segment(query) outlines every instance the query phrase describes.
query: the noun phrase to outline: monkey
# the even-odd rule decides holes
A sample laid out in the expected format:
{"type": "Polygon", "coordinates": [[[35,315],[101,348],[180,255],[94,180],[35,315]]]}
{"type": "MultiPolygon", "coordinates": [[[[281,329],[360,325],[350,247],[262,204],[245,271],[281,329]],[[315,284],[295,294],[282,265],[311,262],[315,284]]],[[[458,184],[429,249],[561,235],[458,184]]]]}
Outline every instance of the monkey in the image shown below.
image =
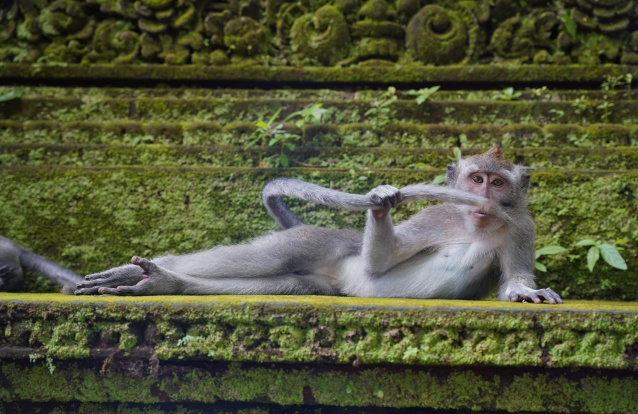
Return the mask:
{"type": "Polygon", "coordinates": [[[379,186],[365,195],[350,194],[289,178],[277,178],[267,183],[263,190],[264,205],[281,229],[241,244],[220,246],[194,253],[158,257],[152,260],[134,256],[129,264],[86,276],[77,286],[74,294],[145,295],[174,294],[194,295],[215,294],[300,294],[414,298],[480,299],[497,290],[499,300],[522,302],[561,304],[563,299],[550,288],[537,289],[534,280],[534,258],[535,224],[528,210],[526,194],[531,179],[522,166],[514,164],[503,156],[501,146],[495,144],[488,152],[459,160],[449,165],[446,173],[447,185],[414,184],[400,189],[387,185],[379,186]],[[367,211],[364,232],[349,229],[328,229],[304,224],[286,205],[281,197],[293,197],[347,210],[367,211]],[[426,207],[408,219],[395,225],[389,212],[399,204],[424,199],[440,200],[444,203],[426,207]]]}
{"type": "Polygon", "coordinates": [[[67,268],[60,265],[42,256],[35,254],[24,247],[3,236],[0,236],[0,291],[12,291],[19,290],[22,286],[24,282],[23,276],[25,271],[37,273],[47,277],[57,283],[63,285],[63,289],[68,293],[73,292],[75,285],[84,280],[81,276],[67,268]]]}

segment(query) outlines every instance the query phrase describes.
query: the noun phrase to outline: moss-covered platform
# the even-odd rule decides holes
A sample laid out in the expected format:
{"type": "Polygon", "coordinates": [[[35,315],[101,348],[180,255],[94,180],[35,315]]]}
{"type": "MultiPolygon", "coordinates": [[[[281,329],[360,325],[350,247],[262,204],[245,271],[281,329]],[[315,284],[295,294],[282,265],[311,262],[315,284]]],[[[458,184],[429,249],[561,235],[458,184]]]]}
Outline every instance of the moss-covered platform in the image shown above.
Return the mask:
{"type": "Polygon", "coordinates": [[[554,412],[638,412],[638,304],[611,302],[568,302],[563,306],[500,303],[491,301],[436,301],[322,297],[234,296],[122,298],[114,297],[76,297],[53,294],[0,294],[0,398],[6,410],[26,407],[25,403],[48,403],[50,407],[83,408],[91,412],[113,412],[112,402],[121,408],[138,402],[169,412],[180,405],[203,408],[194,403],[223,407],[222,401],[249,410],[277,411],[288,405],[291,411],[325,407],[425,407],[454,410],[554,412]]]}

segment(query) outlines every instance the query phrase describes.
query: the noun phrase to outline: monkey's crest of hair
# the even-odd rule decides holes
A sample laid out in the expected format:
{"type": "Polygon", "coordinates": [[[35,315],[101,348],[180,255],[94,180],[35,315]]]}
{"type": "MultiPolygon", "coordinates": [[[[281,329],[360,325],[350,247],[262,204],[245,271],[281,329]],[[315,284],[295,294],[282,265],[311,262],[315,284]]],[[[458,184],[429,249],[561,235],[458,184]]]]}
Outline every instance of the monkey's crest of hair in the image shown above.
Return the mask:
{"type": "Polygon", "coordinates": [[[501,144],[495,143],[490,150],[482,154],[474,155],[466,160],[478,166],[485,167],[488,169],[504,169],[508,171],[513,171],[515,167],[514,163],[504,157],[501,144]]]}

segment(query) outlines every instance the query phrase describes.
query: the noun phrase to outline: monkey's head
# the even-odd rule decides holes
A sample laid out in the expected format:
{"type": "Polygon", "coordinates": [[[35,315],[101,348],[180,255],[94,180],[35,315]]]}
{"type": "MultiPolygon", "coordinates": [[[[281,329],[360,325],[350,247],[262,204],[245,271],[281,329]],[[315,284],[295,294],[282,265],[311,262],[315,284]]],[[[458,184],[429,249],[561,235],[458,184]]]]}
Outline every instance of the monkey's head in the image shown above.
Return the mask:
{"type": "MultiPolygon", "coordinates": [[[[470,192],[494,201],[505,208],[525,208],[527,204],[526,193],[529,186],[530,176],[526,174],[523,167],[514,164],[503,156],[500,144],[495,144],[492,148],[483,154],[475,155],[458,161],[449,165],[447,171],[447,185],[454,188],[470,192]]],[[[474,219],[478,220],[477,224],[489,221],[490,216],[489,211],[471,210],[474,219]]]]}

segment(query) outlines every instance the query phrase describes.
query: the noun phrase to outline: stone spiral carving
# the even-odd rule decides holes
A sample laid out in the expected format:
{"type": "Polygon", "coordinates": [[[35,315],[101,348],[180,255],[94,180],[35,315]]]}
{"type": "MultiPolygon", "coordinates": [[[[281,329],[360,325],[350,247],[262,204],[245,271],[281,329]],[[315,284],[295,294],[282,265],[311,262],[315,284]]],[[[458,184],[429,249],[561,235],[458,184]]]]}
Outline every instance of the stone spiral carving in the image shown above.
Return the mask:
{"type": "Polygon", "coordinates": [[[265,52],[267,48],[267,40],[268,30],[262,24],[249,17],[241,17],[232,20],[227,23],[224,28],[224,44],[236,54],[243,56],[253,56],[265,52]]]}
{"type": "Polygon", "coordinates": [[[406,31],[406,43],[407,51],[413,59],[427,64],[442,65],[460,63],[467,59],[471,52],[470,47],[475,40],[466,23],[465,15],[460,11],[449,9],[436,5],[427,5],[419,10],[408,23],[406,31]]]}
{"type": "Polygon", "coordinates": [[[276,66],[320,66],[369,64],[374,68],[380,61],[434,65],[479,63],[596,64],[638,64],[638,0],[558,0],[554,2],[495,0],[320,0],[244,0],[238,1],[174,0],[1,0],[0,5],[0,62],[29,64],[82,63],[226,65],[240,63],[276,66]]]}
{"type": "Polygon", "coordinates": [[[290,34],[290,40],[293,51],[310,60],[328,66],[334,65],[346,57],[349,53],[351,41],[347,22],[341,12],[331,6],[324,6],[312,14],[303,15],[294,22],[290,34]]]}
{"type": "Polygon", "coordinates": [[[550,59],[550,55],[555,54],[557,47],[556,34],[560,25],[560,20],[554,11],[548,10],[541,10],[526,16],[515,16],[505,20],[494,30],[490,43],[490,49],[498,56],[513,59],[517,59],[522,62],[536,61],[538,63],[547,63],[542,59],[550,59]]]}

